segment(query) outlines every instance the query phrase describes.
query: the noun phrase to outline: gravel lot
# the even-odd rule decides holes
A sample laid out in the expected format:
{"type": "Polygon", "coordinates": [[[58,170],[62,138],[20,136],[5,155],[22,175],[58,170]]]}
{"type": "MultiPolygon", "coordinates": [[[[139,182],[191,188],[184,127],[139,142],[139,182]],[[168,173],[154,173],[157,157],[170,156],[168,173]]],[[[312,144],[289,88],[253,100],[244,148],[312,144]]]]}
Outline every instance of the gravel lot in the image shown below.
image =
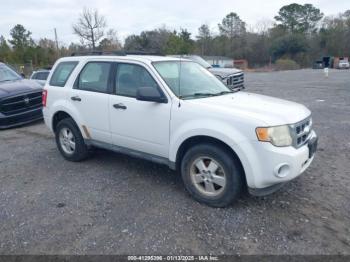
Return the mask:
{"type": "Polygon", "coordinates": [[[215,209],[196,203],[185,191],[179,175],[163,166],[101,150],[97,151],[94,157],[82,163],[71,163],[63,160],[56,148],[53,137],[42,123],[0,132],[0,254],[193,254],[350,254],[350,71],[331,71],[328,79],[324,78],[322,71],[301,70],[269,73],[247,73],[246,78],[246,87],[250,91],[287,99],[305,104],[313,111],[315,128],[320,138],[318,154],[310,169],[302,176],[285,186],[282,190],[268,197],[259,198],[246,195],[231,207],[224,209],[215,209]]]}

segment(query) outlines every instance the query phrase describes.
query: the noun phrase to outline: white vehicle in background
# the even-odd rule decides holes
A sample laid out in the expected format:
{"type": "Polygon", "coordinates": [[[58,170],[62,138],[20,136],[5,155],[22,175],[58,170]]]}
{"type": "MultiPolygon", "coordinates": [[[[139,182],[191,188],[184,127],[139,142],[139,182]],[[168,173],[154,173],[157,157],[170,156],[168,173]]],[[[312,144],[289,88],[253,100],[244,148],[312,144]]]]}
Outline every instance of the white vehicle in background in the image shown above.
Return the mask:
{"type": "Polygon", "coordinates": [[[338,69],[348,69],[350,68],[350,64],[347,58],[345,59],[340,60],[338,65],[338,69]]]}
{"type": "Polygon", "coordinates": [[[44,86],[49,75],[50,71],[51,70],[41,69],[40,70],[34,71],[33,72],[31,76],[30,77],[31,80],[34,80],[43,86],[44,86]]]}
{"type": "Polygon", "coordinates": [[[245,89],[244,82],[244,72],[241,70],[234,68],[230,68],[214,67],[211,65],[201,57],[197,55],[173,55],[169,57],[172,57],[188,59],[192,61],[196,62],[206,68],[227,86],[232,90],[236,90],[234,91],[245,89]]]}
{"type": "Polygon", "coordinates": [[[233,92],[206,69],[191,60],[157,56],[115,55],[110,56],[96,55],[64,57],[57,61],[43,90],[43,112],[46,125],[54,132],[58,149],[64,158],[70,161],[81,161],[89,156],[91,147],[99,147],[160,163],[180,172],[186,188],[196,200],[214,207],[222,207],[228,205],[238,198],[243,188],[247,187],[252,195],[265,195],[273,192],[289,181],[301,175],[310,165],[314,158],[318,141],[312,125],[311,112],[303,105],[275,98],[244,92],[233,92]]]}

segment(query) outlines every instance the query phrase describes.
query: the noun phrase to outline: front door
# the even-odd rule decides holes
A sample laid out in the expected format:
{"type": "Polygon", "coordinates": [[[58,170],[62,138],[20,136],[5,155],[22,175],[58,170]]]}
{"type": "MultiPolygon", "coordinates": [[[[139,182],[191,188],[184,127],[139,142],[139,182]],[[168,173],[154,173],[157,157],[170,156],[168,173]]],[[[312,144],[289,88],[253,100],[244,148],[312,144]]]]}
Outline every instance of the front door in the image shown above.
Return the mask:
{"type": "Polygon", "coordinates": [[[123,63],[119,63],[117,67],[114,81],[116,94],[110,96],[110,102],[109,106],[110,114],[110,123],[112,139],[115,145],[158,156],[168,158],[169,134],[171,103],[161,103],[140,101],[136,99],[136,92],[139,87],[151,87],[160,89],[159,85],[155,80],[150,72],[142,64],[123,63]]]}

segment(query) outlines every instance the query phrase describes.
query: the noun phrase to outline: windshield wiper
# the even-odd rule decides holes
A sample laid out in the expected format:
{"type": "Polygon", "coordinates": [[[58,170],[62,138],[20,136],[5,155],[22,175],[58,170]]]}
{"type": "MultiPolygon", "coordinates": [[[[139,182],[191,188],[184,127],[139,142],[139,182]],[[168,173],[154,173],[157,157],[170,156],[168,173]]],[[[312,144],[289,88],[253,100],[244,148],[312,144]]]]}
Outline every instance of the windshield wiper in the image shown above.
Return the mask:
{"type": "Polygon", "coordinates": [[[196,93],[188,95],[182,96],[180,98],[198,97],[208,97],[219,96],[231,93],[235,93],[232,91],[221,91],[223,92],[215,93],[196,93]]]}
{"type": "Polygon", "coordinates": [[[191,94],[182,96],[179,97],[182,98],[197,97],[201,97],[212,96],[216,96],[215,92],[214,94],[212,93],[193,93],[195,94],[191,94]]]}
{"type": "Polygon", "coordinates": [[[14,80],[6,79],[4,80],[0,80],[0,82],[5,82],[12,81],[14,80]]]}
{"type": "Polygon", "coordinates": [[[221,92],[214,94],[218,96],[220,95],[224,95],[226,94],[235,93],[232,91],[223,91],[221,92]]]}
{"type": "Polygon", "coordinates": [[[215,96],[218,94],[214,93],[195,93],[194,96],[215,96]]]}

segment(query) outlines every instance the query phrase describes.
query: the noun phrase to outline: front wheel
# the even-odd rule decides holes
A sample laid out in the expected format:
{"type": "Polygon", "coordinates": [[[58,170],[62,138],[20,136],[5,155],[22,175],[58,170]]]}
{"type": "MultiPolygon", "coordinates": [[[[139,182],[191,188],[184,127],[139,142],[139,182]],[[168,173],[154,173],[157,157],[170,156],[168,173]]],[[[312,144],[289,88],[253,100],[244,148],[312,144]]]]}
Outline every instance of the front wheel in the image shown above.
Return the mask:
{"type": "Polygon", "coordinates": [[[200,202],[213,207],[224,207],[230,204],[238,198],[243,186],[242,178],[243,176],[243,172],[237,160],[234,155],[219,146],[210,144],[203,144],[192,147],[188,150],[184,156],[181,165],[181,174],[186,188],[195,199],[200,202]]]}

